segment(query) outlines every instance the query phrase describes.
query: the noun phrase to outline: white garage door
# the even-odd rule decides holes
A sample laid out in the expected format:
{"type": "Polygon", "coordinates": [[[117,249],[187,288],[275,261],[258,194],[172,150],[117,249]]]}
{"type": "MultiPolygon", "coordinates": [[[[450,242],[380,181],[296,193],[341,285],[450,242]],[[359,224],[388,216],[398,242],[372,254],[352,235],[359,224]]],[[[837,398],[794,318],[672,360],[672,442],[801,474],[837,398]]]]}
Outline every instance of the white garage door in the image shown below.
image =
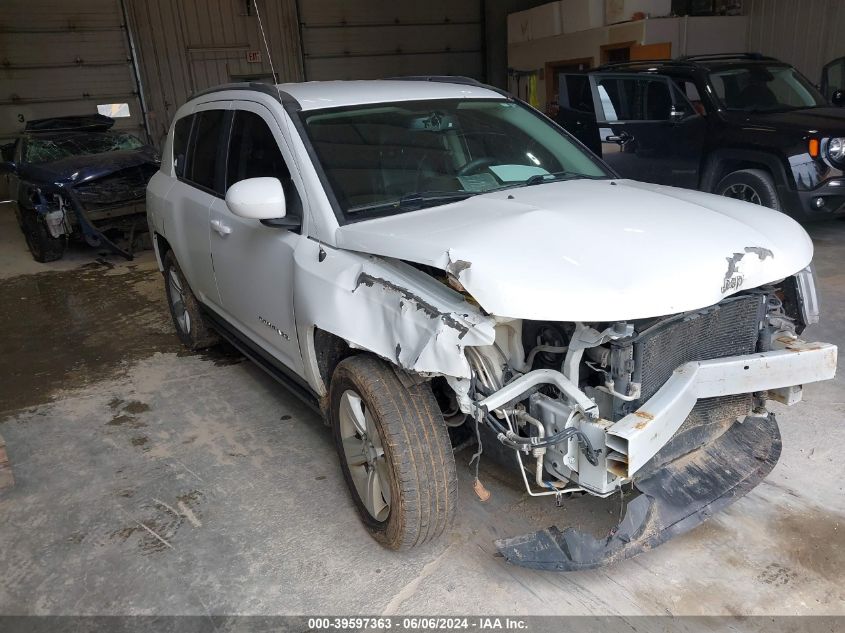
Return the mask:
{"type": "Polygon", "coordinates": [[[0,14],[0,139],[7,138],[22,130],[27,120],[54,116],[96,113],[99,106],[126,105],[103,108],[103,113],[129,114],[116,119],[116,128],[129,130],[144,138],[143,123],[130,47],[125,28],[120,0],[2,0],[0,14]]]}
{"type": "Polygon", "coordinates": [[[394,0],[308,0],[298,2],[306,80],[344,79],[367,79],[406,75],[462,75],[482,79],[484,70],[483,63],[482,1],[478,0],[428,0],[424,2],[401,2],[394,0]]]}

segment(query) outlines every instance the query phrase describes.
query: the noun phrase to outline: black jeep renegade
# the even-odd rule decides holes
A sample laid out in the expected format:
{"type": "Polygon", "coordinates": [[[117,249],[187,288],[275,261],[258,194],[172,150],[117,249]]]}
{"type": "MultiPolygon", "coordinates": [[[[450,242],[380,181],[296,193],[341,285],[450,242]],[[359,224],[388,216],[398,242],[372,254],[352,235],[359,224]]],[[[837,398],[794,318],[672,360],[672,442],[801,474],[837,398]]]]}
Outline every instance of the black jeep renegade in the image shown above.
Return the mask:
{"type": "MultiPolygon", "coordinates": [[[[686,57],[671,61],[631,62],[603,66],[588,74],[561,75],[558,121],[607,162],[623,177],[717,193],[781,210],[801,220],[819,219],[845,213],[845,109],[834,106],[843,103],[843,93],[823,81],[831,100],[822,95],[815,86],[791,66],[776,59],[755,54],[686,57]]],[[[836,74],[829,64],[824,73],[828,80],[836,74]]]]}

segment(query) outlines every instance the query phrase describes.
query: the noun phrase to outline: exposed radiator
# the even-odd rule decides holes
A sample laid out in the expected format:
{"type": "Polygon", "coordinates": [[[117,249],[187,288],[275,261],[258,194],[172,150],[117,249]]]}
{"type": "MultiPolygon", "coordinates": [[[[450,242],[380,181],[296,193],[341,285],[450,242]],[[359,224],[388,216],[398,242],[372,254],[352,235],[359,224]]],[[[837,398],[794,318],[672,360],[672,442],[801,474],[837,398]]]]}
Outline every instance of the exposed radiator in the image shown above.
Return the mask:
{"type": "Polygon", "coordinates": [[[668,379],[676,368],[690,361],[703,360],[755,353],[759,335],[759,324],[763,316],[764,296],[756,294],[729,298],[714,306],[695,312],[668,318],[650,327],[639,335],[634,343],[635,381],[641,382],[641,403],[650,398],[668,379]]]}

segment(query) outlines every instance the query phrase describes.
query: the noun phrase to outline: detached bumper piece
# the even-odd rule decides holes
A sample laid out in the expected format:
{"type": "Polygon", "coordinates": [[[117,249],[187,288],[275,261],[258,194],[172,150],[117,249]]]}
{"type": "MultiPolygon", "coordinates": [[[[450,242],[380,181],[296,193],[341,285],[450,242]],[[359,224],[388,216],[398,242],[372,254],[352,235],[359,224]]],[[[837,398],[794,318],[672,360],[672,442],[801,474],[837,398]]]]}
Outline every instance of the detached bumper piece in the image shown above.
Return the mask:
{"type": "Polygon", "coordinates": [[[781,438],[774,414],[766,417],[748,417],[741,423],[735,423],[718,438],[668,463],[653,469],[645,468],[634,481],[634,488],[641,494],[629,502],[623,519],[607,539],[599,539],[571,528],[561,531],[554,526],[532,534],[496,541],[495,545],[508,562],[535,569],[558,571],[571,571],[601,567],[645,552],[676,536],[692,529],[754,488],[776,466],[781,450],[781,438]]]}

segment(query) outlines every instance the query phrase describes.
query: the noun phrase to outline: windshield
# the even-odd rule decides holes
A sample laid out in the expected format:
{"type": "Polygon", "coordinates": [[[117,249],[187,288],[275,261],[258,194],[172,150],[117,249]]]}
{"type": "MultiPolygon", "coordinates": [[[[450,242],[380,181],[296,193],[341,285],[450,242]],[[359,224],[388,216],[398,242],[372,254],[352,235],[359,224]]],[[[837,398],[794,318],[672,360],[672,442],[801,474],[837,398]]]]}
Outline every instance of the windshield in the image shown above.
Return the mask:
{"type": "Polygon", "coordinates": [[[823,106],[827,104],[821,94],[796,70],[790,66],[756,64],[745,67],[732,67],[710,72],[710,78],[714,91],[727,110],[758,111],[780,111],[803,108],[823,106]]]}
{"type": "Polygon", "coordinates": [[[455,99],[377,104],[303,113],[307,131],[345,216],[348,221],[392,214],[450,202],[497,189],[531,185],[558,179],[610,177],[601,163],[538,114],[517,103],[497,99],[475,100],[455,99]]]}
{"type": "Polygon", "coordinates": [[[49,138],[29,138],[26,143],[25,162],[35,164],[54,161],[72,156],[89,155],[121,150],[139,149],[144,144],[136,137],[127,133],[96,133],[86,132],[71,135],[49,138]]]}

